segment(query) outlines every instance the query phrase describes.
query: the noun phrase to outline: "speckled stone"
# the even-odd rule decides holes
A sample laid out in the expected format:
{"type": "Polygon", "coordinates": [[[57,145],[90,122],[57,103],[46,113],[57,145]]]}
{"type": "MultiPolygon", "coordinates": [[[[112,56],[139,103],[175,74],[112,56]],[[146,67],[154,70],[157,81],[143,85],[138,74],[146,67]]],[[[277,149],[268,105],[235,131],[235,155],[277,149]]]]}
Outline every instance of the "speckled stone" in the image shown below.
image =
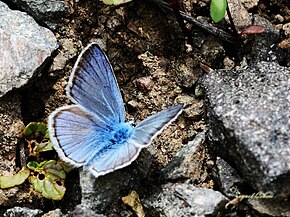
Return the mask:
{"type": "Polygon", "coordinates": [[[225,205],[228,199],[219,192],[215,191],[211,189],[203,188],[197,188],[191,184],[181,183],[177,183],[173,184],[171,183],[162,186],[162,191],[156,193],[151,196],[142,202],[145,206],[150,207],[156,211],[154,212],[159,214],[157,215],[163,217],[167,216],[169,217],[182,216],[215,216],[220,209],[225,205]]]}
{"type": "MultiPolygon", "coordinates": [[[[0,175],[12,175],[16,168],[15,163],[16,151],[16,147],[22,134],[22,130],[24,129],[24,125],[22,121],[21,112],[21,107],[20,96],[16,95],[10,95],[10,94],[0,99],[0,175]]],[[[1,205],[1,199],[0,202],[1,205]]]]}
{"type": "Polygon", "coordinates": [[[20,216],[33,217],[40,217],[42,213],[44,212],[38,209],[31,209],[24,207],[15,207],[8,209],[3,215],[3,217],[16,217],[20,216]]]}
{"type": "Polygon", "coordinates": [[[22,10],[26,11],[27,13],[31,15],[37,20],[46,24],[49,28],[54,29],[55,29],[57,25],[61,20],[63,18],[68,14],[69,8],[68,4],[64,1],[60,0],[49,0],[51,1],[43,0],[11,0],[14,2],[19,6],[20,6],[22,10]]]}
{"type": "Polygon", "coordinates": [[[18,88],[28,83],[31,78],[37,74],[48,60],[54,50],[58,49],[58,45],[54,34],[49,30],[40,26],[29,16],[25,13],[14,10],[10,10],[6,4],[0,2],[0,97],[7,93],[9,91],[15,88],[18,88]]]}
{"type": "Polygon", "coordinates": [[[205,134],[206,133],[202,132],[198,134],[197,134],[193,141],[189,141],[171,160],[168,164],[163,170],[164,176],[167,180],[176,180],[189,179],[194,180],[201,176],[201,173],[204,173],[203,168],[203,163],[204,157],[198,155],[202,155],[203,151],[202,150],[204,145],[205,139],[205,134]]]}
{"type": "Polygon", "coordinates": [[[231,162],[251,185],[258,190],[263,191],[271,191],[276,195],[285,193],[287,196],[290,192],[290,140],[289,136],[290,126],[290,97],[289,93],[290,89],[290,70],[275,63],[261,62],[253,67],[239,70],[221,70],[215,71],[205,76],[201,81],[205,88],[208,109],[207,118],[209,126],[209,137],[212,147],[218,155],[231,162]]]}

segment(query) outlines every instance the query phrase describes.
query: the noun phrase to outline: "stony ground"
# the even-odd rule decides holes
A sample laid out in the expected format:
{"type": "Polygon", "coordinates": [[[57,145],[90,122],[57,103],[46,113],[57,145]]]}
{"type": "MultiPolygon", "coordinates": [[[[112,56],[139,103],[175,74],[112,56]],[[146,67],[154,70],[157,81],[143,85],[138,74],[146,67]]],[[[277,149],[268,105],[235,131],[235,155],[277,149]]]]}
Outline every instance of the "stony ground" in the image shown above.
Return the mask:
{"type": "MultiPolygon", "coordinates": [[[[206,72],[200,68],[200,63],[206,64],[213,69],[228,68],[249,63],[253,56],[251,40],[259,35],[244,36],[244,43],[241,47],[229,44],[189,23],[185,24],[193,38],[185,38],[174,16],[164,13],[155,5],[148,1],[136,1],[120,6],[107,6],[98,1],[86,0],[65,0],[68,7],[59,18],[37,17],[37,22],[51,29],[57,37],[60,47],[53,60],[42,72],[41,76],[37,77],[19,92],[12,92],[10,96],[17,95],[21,105],[21,118],[25,125],[33,121],[41,121],[46,122],[48,115],[58,107],[70,103],[65,94],[65,88],[74,63],[81,49],[92,41],[97,41],[107,54],[116,74],[123,97],[129,120],[134,120],[138,123],[146,117],[172,105],[185,102],[187,105],[182,115],[158,137],[154,140],[153,144],[141,153],[140,158],[130,166],[124,169],[124,174],[132,170],[143,178],[146,187],[142,187],[141,177],[133,185],[141,197],[148,197],[152,192],[147,187],[153,185],[159,186],[157,182],[162,182],[155,177],[160,175],[160,171],[168,165],[170,161],[182,147],[202,132],[207,132],[205,114],[207,109],[204,105],[203,95],[197,82],[200,77],[206,72]]],[[[285,1],[244,1],[243,10],[237,9],[235,5],[231,7],[247,17],[250,13],[257,14],[271,22],[274,27],[280,31],[279,45],[288,55],[280,64],[289,67],[289,48],[290,23],[289,4],[285,1]]],[[[217,190],[218,184],[214,164],[215,154],[210,152],[205,141],[192,159],[191,177],[190,181],[198,187],[204,187],[217,190]]],[[[20,187],[19,191],[32,196],[30,200],[11,195],[23,204],[33,208],[41,208],[46,211],[60,207],[65,212],[72,210],[74,206],[80,202],[80,192],[78,184],[78,173],[74,172],[68,182],[68,191],[64,201],[60,203],[48,202],[40,198],[32,192],[20,187]],[[37,205],[30,201],[38,201],[37,205]]],[[[201,16],[200,20],[210,21],[209,14],[209,1],[186,1],[180,1],[181,10],[194,17],[201,16]]],[[[111,210],[107,210],[105,214],[126,212],[129,208],[121,204],[120,199],[115,201],[111,210]]],[[[235,13],[234,19],[239,30],[248,25],[251,19],[245,24],[243,19],[235,13]]],[[[215,25],[225,31],[230,32],[228,23],[224,21],[215,25]]],[[[9,4],[12,8],[23,10],[18,4],[9,4]]],[[[15,206],[15,203],[10,201],[5,205],[8,207],[15,206]]],[[[243,214],[253,212],[246,208],[243,214]]],[[[128,194],[129,189],[123,189],[125,195],[128,194]]]]}

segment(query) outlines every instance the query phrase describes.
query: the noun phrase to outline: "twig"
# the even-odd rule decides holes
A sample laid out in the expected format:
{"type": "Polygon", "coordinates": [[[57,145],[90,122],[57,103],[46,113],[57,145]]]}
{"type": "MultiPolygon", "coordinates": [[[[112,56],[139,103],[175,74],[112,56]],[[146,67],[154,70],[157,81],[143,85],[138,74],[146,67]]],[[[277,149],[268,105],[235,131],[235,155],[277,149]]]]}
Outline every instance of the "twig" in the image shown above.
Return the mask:
{"type": "Polygon", "coordinates": [[[234,35],[237,37],[239,37],[239,35],[237,31],[231,15],[230,8],[229,10],[228,1],[227,3],[227,9],[226,7],[227,15],[228,15],[231,27],[232,30],[234,35]]]}
{"type": "Polygon", "coordinates": [[[180,14],[183,19],[190,23],[195,25],[196,26],[213,35],[218,37],[222,40],[229,43],[233,44],[237,44],[237,38],[234,37],[228,33],[222,30],[212,26],[207,23],[202,23],[197,20],[193,17],[190,16],[186,14],[182,11],[180,11],[180,14]]]}

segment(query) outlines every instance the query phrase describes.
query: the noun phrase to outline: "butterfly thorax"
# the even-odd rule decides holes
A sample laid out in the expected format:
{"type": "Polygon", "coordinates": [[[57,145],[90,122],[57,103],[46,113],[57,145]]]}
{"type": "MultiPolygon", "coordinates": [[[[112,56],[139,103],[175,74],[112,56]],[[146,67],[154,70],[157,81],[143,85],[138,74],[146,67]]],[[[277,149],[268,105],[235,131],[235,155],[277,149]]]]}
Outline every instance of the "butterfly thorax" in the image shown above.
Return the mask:
{"type": "Polygon", "coordinates": [[[119,123],[113,126],[113,130],[111,132],[110,141],[114,144],[120,144],[124,143],[132,136],[133,132],[133,127],[128,123],[119,123]]]}

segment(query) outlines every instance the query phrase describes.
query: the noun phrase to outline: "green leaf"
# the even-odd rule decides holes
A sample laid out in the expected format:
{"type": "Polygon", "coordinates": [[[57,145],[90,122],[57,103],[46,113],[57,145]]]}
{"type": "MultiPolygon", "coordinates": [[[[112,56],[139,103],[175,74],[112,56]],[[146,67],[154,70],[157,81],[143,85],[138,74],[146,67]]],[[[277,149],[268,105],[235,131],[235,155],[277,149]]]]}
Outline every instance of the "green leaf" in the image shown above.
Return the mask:
{"type": "Polygon", "coordinates": [[[66,189],[63,185],[63,182],[59,181],[53,181],[50,179],[46,178],[42,180],[41,181],[38,177],[32,176],[29,178],[30,183],[34,186],[35,190],[42,194],[42,196],[48,199],[57,200],[61,200],[63,197],[65,193],[66,189]]]}
{"type": "Polygon", "coordinates": [[[127,3],[133,0],[103,0],[104,3],[110,5],[115,4],[113,5],[117,5],[127,3]]]}
{"type": "Polygon", "coordinates": [[[38,168],[42,169],[47,162],[48,161],[44,161],[40,163],[39,164],[38,168]]]}
{"type": "Polygon", "coordinates": [[[47,131],[47,125],[43,123],[39,122],[32,122],[28,124],[25,128],[23,132],[25,138],[29,138],[31,134],[38,132],[40,132],[44,135],[46,135],[47,131]]]}
{"type": "Polygon", "coordinates": [[[42,196],[48,199],[57,200],[61,200],[63,197],[65,193],[66,189],[64,186],[64,181],[66,177],[66,173],[63,167],[63,162],[58,162],[55,160],[48,160],[50,161],[45,161],[37,165],[39,166],[34,170],[34,176],[29,177],[29,182],[33,185],[35,190],[42,194],[42,196]]]}
{"type": "Polygon", "coordinates": [[[37,162],[33,161],[32,161],[28,163],[27,166],[29,169],[34,171],[39,165],[37,162]]]}
{"type": "Polygon", "coordinates": [[[30,122],[25,128],[23,132],[23,134],[28,145],[27,145],[30,152],[30,155],[35,156],[36,156],[41,152],[52,151],[53,149],[53,143],[50,141],[49,132],[46,124],[39,122],[30,122]]]}
{"type": "Polygon", "coordinates": [[[38,152],[42,152],[54,150],[53,147],[53,146],[52,142],[48,141],[44,142],[41,142],[37,148],[36,151],[38,152]]]}
{"type": "Polygon", "coordinates": [[[14,186],[22,184],[29,176],[30,174],[30,170],[28,168],[24,167],[18,172],[18,173],[12,176],[0,176],[0,188],[7,188],[14,187],[14,186]]]}
{"type": "Polygon", "coordinates": [[[49,161],[44,165],[43,170],[44,170],[46,174],[50,174],[60,178],[64,180],[66,178],[66,174],[61,164],[57,163],[55,160],[51,160],[49,161]]]}
{"type": "Polygon", "coordinates": [[[210,8],[210,12],[211,18],[212,18],[214,22],[218,22],[224,18],[227,6],[227,0],[212,0],[211,3],[210,8]]]}
{"type": "Polygon", "coordinates": [[[60,161],[59,164],[61,164],[65,172],[68,173],[74,169],[74,167],[70,165],[70,164],[66,162],[60,161]]]}

